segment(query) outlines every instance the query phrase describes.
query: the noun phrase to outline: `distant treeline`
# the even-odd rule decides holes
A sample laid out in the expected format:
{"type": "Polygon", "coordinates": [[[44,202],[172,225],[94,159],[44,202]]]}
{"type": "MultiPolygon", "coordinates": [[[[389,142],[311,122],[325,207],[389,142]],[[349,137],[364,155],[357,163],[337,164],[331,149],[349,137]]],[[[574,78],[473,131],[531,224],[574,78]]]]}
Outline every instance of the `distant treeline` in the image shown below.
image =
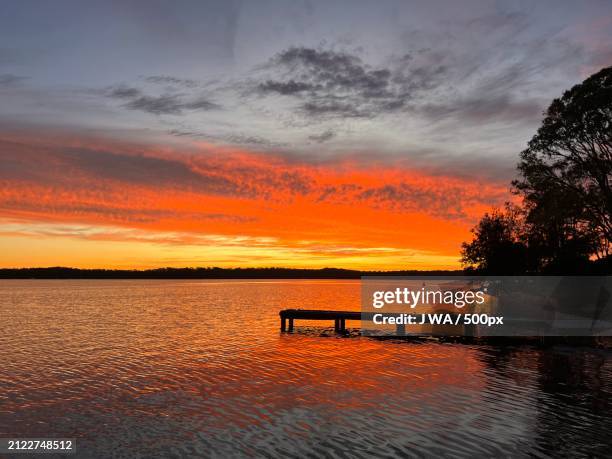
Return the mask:
{"type": "Polygon", "coordinates": [[[163,268],[143,270],[87,269],[82,269],[63,267],[49,267],[47,268],[30,268],[0,269],[0,278],[9,279],[358,279],[363,276],[395,276],[428,275],[435,276],[462,275],[463,271],[418,271],[414,270],[406,271],[362,271],[332,268],[314,269],[266,268],[220,268],[216,267],[200,268],[163,268]]]}

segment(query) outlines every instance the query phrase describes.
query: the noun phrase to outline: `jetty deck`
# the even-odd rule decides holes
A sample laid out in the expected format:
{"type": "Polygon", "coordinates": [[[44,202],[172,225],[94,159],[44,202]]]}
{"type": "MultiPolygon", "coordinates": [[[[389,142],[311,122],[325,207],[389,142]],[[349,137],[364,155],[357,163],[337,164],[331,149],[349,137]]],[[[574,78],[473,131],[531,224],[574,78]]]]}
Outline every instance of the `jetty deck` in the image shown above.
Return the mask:
{"type": "MultiPolygon", "coordinates": [[[[365,313],[358,311],[345,311],[323,310],[297,309],[287,309],[279,311],[279,315],[281,320],[281,332],[292,332],[294,328],[294,322],[296,319],[309,320],[334,320],[334,328],[336,332],[346,332],[346,320],[371,320],[374,313],[365,313]]],[[[397,324],[397,333],[402,335],[405,334],[405,326],[402,324],[397,324]]],[[[392,313],[386,313],[385,316],[393,315],[397,315],[392,313]]]]}

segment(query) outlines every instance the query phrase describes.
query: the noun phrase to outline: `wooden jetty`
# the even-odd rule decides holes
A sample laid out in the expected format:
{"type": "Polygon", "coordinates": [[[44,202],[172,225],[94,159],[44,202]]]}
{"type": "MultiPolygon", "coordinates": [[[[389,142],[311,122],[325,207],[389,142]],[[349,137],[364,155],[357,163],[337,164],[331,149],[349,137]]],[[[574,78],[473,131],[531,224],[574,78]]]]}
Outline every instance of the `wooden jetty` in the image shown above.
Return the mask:
{"type": "MultiPolygon", "coordinates": [[[[608,349],[612,349],[612,337],[603,336],[599,337],[529,336],[476,336],[470,333],[466,334],[452,335],[431,333],[406,334],[405,325],[396,324],[396,336],[408,336],[414,338],[439,337],[455,342],[473,344],[473,343],[506,345],[507,344],[526,344],[547,346],[556,344],[590,346],[608,349]]],[[[282,332],[293,332],[295,319],[312,320],[333,320],[335,331],[340,334],[346,331],[346,320],[372,320],[374,313],[370,312],[296,309],[286,309],[279,312],[282,332]]],[[[397,316],[401,313],[385,312],[385,316],[397,316]]]]}
{"type": "MultiPolygon", "coordinates": [[[[346,320],[370,320],[375,313],[366,313],[350,311],[317,310],[299,309],[286,309],[279,312],[281,323],[281,332],[292,332],[294,328],[294,319],[313,320],[334,320],[334,328],[336,332],[346,332],[346,320]]],[[[395,326],[397,334],[401,335],[405,335],[405,327],[402,323],[395,326]]],[[[389,313],[385,313],[386,316],[400,314],[389,313]]]]}

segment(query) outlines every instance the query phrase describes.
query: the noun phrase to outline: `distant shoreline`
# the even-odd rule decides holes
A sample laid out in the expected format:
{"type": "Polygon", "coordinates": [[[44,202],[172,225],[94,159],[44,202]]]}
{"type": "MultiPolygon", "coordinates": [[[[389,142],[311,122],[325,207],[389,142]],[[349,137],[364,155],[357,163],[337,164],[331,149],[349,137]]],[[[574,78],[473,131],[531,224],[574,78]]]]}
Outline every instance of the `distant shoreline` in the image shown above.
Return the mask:
{"type": "Polygon", "coordinates": [[[43,268],[6,268],[0,269],[0,279],[358,279],[364,276],[412,276],[416,275],[435,276],[464,275],[462,270],[422,270],[364,271],[334,268],[310,269],[276,268],[165,268],[138,270],[108,269],[85,269],[62,267],[47,267],[43,268]]]}

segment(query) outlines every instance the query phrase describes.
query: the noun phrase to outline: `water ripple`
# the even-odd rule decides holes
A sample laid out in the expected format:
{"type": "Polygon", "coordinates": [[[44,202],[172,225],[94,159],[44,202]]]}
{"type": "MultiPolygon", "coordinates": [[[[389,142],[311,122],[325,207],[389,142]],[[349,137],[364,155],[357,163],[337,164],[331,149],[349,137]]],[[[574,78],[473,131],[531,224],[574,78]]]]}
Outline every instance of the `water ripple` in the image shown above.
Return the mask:
{"type": "Polygon", "coordinates": [[[278,309],[297,307],[358,310],[359,292],[358,282],[310,281],[1,281],[0,286],[0,437],[77,437],[80,457],[351,457],[376,457],[605,456],[610,452],[612,424],[612,356],[605,352],[581,349],[472,346],[426,342],[380,341],[358,337],[338,338],[326,324],[299,322],[295,334],[279,334],[278,309]]]}

